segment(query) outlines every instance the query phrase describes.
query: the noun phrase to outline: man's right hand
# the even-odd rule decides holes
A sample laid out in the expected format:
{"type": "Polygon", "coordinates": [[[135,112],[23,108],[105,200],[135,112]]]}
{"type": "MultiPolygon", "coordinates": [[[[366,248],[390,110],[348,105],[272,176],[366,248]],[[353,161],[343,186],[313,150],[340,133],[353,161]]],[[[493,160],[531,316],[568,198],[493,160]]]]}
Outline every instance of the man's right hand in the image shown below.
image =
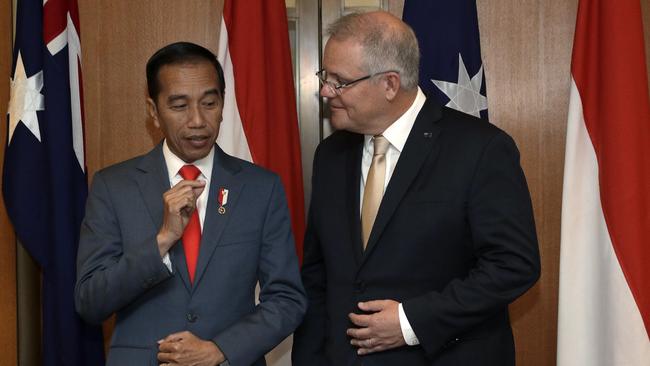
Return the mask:
{"type": "Polygon", "coordinates": [[[163,216],[163,223],[157,235],[157,241],[161,257],[163,257],[170,249],[182,236],[185,228],[193,212],[196,208],[196,203],[198,198],[205,188],[206,182],[201,180],[192,181],[190,180],[183,180],[163,194],[164,211],[163,216]]]}

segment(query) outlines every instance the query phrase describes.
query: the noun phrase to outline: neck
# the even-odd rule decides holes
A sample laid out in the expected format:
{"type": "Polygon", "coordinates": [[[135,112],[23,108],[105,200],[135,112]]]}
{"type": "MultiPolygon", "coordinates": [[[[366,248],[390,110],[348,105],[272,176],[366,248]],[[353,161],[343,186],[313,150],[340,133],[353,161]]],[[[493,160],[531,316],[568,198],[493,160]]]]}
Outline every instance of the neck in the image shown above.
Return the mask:
{"type": "Polygon", "coordinates": [[[408,110],[416,99],[418,89],[416,88],[413,90],[407,90],[409,91],[402,90],[389,102],[381,122],[377,124],[377,129],[367,134],[378,135],[382,133],[408,110]]]}

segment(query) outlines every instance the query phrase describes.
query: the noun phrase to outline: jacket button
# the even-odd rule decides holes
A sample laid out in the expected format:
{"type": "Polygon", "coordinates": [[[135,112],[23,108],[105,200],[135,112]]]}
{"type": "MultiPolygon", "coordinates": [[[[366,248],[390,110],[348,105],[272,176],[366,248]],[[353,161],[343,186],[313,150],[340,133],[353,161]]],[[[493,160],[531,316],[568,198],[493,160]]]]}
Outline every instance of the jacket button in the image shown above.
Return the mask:
{"type": "Polygon", "coordinates": [[[194,323],[198,318],[198,316],[193,313],[187,313],[186,316],[188,321],[192,323],[194,323]]]}
{"type": "Polygon", "coordinates": [[[365,292],[366,286],[365,282],[361,281],[357,281],[355,284],[355,289],[356,293],[361,293],[365,292]]]}

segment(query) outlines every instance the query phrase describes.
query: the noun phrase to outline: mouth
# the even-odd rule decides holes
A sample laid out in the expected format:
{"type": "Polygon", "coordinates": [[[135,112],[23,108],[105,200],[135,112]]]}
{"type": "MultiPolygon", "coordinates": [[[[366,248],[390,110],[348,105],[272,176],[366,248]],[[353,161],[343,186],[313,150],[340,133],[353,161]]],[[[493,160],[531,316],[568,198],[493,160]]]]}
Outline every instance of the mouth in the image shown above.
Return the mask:
{"type": "Polygon", "coordinates": [[[193,147],[197,148],[201,148],[210,143],[209,138],[208,136],[202,135],[193,135],[185,138],[186,141],[193,147]]]}

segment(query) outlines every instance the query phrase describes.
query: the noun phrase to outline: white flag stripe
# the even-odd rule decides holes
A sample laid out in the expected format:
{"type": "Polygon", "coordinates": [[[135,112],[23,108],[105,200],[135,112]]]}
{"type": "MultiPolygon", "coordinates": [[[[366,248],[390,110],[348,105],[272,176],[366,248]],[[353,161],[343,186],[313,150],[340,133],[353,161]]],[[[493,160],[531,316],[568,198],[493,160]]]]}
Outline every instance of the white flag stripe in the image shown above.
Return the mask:
{"type": "Polygon", "coordinates": [[[81,80],[79,73],[79,68],[81,64],[81,46],[79,36],[69,12],[67,14],[67,29],[70,31],[66,31],[68,38],[68,54],[69,66],[70,88],[72,131],[73,148],[81,170],[85,172],[84,133],[83,128],[80,84],[81,80]]]}
{"type": "Polygon", "coordinates": [[[234,75],[233,66],[228,47],[228,31],[224,20],[222,17],[217,57],[223,68],[226,87],[224,99],[223,120],[221,124],[217,141],[218,145],[227,153],[245,160],[252,162],[252,157],[244,131],[236,100],[234,75]]]}
{"type": "Polygon", "coordinates": [[[558,327],[558,366],[646,366],[650,356],[650,346],[641,315],[624,276],[609,235],[601,206],[596,155],[584,121],[581,98],[575,83],[572,79],[567,135],[562,216],[561,249],[558,327]]]}

